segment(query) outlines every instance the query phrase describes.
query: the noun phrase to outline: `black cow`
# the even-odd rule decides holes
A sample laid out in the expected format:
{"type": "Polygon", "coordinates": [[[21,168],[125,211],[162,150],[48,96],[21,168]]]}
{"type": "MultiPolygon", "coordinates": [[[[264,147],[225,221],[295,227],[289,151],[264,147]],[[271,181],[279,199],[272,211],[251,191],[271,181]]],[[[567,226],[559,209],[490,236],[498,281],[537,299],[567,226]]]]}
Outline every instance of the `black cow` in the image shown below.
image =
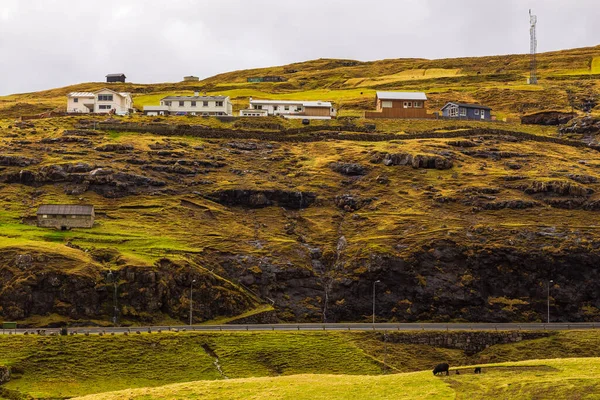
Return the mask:
{"type": "Polygon", "coordinates": [[[449,364],[445,363],[440,363],[442,364],[438,364],[433,370],[433,374],[436,375],[445,372],[447,376],[448,374],[449,376],[449,364]]]}
{"type": "Polygon", "coordinates": [[[474,373],[477,374],[481,374],[482,370],[481,372],[481,367],[477,367],[474,369],[474,373]]]}

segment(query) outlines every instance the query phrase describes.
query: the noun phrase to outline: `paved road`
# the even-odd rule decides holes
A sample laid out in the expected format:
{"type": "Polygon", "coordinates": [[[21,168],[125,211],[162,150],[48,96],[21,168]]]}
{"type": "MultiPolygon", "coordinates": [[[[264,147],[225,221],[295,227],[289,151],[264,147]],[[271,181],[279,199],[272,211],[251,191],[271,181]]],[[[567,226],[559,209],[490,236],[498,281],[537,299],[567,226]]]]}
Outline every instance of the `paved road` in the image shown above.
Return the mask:
{"type": "MultiPolygon", "coordinates": [[[[448,323],[378,323],[374,324],[366,323],[316,323],[314,324],[261,324],[239,325],[214,325],[174,326],[116,327],[85,327],[69,328],[69,332],[80,334],[96,334],[103,333],[107,334],[146,333],[150,330],[153,333],[170,331],[174,332],[191,331],[217,332],[222,331],[424,331],[431,330],[440,331],[475,330],[579,330],[600,329],[600,323],[552,323],[548,324],[536,323],[448,323]]],[[[37,333],[37,329],[19,329],[15,330],[0,330],[1,334],[28,334],[37,333]]],[[[46,328],[44,334],[58,334],[61,329],[55,328],[46,328]]]]}

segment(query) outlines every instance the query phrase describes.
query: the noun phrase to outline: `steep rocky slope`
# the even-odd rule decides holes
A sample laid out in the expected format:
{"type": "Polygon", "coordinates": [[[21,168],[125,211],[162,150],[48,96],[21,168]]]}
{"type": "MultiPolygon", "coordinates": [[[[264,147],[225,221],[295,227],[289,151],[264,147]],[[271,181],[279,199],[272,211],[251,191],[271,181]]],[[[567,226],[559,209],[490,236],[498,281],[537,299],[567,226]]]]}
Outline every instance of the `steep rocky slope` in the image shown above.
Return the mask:
{"type": "Polygon", "coordinates": [[[368,321],[372,310],[372,287],[376,279],[377,319],[391,321],[544,321],[548,280],[553,280],[550,289],[551,314],[555,321],[600,320],[600,300],[595,285],[599,272],[598,226],[600,165],[598,149],[576,138],[569,139],[547,130],[533,135],[514,125],[446,126],[445,131],[410,133],[365,132],[358,126],[322,126],[309,130],[261,130],[232,123],[222,128],[159,125],[150,118],[118,118],[105,124],[72,117],[40,120],[18,129],[11,120],[0,121],[0,316],[31,325],[85,322],[108,323],[113,314],[115,282],[119,320],[128,323],[185,320],[189,309],[189,287],[194,284],[194,317],[196,322],[246,315],[272,306],[279,321],[368,321]],[[37,205],[50,202],[95,204],[98,222],[92,230],[53,231],[32,226],[37,205]]]}

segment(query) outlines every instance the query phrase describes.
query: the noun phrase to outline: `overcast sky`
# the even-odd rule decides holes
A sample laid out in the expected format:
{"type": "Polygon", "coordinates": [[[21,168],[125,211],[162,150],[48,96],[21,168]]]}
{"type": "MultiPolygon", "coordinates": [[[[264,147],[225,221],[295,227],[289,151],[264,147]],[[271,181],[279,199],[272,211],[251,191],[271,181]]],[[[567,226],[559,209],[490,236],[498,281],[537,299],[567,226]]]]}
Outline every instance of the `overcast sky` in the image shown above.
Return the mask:
{"type": "Polygon", "coordinates": [[[92,81],[102,81],[107,73],[124,72],[132,83],[179,82],[184,75],[192,74],[202,78],[233,70],[279,65],[319,58],[344,58],[362,60],[411,57],[440,58],[520,53],[529,52],[529,7],[538,15],[538,50],[546,51],[600,44],[600,0],[380,0],[101,0],[0,0],[0,95],[39,90],[92,81]]]}

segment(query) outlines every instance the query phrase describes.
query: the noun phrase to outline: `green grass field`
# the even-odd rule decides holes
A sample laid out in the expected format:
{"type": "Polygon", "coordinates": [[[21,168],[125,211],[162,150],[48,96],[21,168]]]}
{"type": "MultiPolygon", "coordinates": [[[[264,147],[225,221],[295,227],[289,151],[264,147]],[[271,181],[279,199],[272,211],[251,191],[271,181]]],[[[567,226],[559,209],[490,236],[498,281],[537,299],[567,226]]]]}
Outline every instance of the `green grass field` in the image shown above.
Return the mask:
{"type": "Polygon", "coordinates": [[[295,399],[299,400],[328,399],[348,400],[357,398],[386,400],[407,399],[574,399],[600,399],[600,358],[581,359],[570,359],[537,360],[515,363],[506,363],[483,367],[483,373],[479,375],[472,374],[472,367],[464,368],[461,375],[434,377],[430,371],[373,377],[365,376],[356,377],[321,375],[298,375],[289,377],[244,379],[221,382],[195,382],[156,388],[148,388],[88,396],[81,399],[90,400],[108,400],[126,398],[131,400],[172,399],[205,399],[209,400],[226,399],[295,399]]]}
{"type": "MultiPolygon", "coordinates": [[[[215,398],[225,398],[240,385],[249,389],[238,393],[243,397],[262,387],[273,393],[274,398],[287,398],[278,386],[279,382],[290,389],[308,386],[318,387],[328,381],[340,388],[355,388],[359,381],[368,387],[378,387],[387,381],[392,386],[380,395],[399,395],[398,385],[409,385],[414,391],[424,387],[433,395],[449,395],[456,389],[472,390],[476,382],[478,391],[497,389],[492,383],[501,374],[479,377],[470,375],[432,380],[430,369],[439,362],[446,361],[454,368],[462,368],[471,364],[514,362],[531,359],[581,357],[596,357],[600,355],[600,337],[593,331],[559,332],[551,337],[512,344],[493,346],[469,358],[461,350],[437,348],[424,345],[389,344],[385,345],[372,333],[325,332],[197,333],[144,333],[140,335],[43,337],[35,336],[0,336],[0,365],[9,366],[13,371],[13,379],[2,387],[8,390],[41,398],[64,398],[124,389],[155,387],[181,383],[171,395],[183,396],[193,393],[214,393],[215,398]],[[223,376],[214,365],[213,355],[218,356],[223,376]],[[265,377],[286,377],[304,374],[301,378],[255,379],[265,377]],[[404,375],[397,374],[424,370],[428,372],[404,375]],[[183,383],[193,381],[219,381],[212,383],[183,383]],[[391,377],[368,378],[385,374],[395,374],[391,377]],[[415,381],[414,377],[422,377],[426,380],[415,381]],[[295,379],[309,379],[303,383],[295,379]],[[225,382],[234,382],[230,388],[225,382]]],[[[549,374],[547,378],[554,383],[561,375],[549,374]]],[[[572,384],[588,386],[587,378],[572,384]]],[[[538,361],[536,365],[545,365],[547,361],[538,361]]]]}

